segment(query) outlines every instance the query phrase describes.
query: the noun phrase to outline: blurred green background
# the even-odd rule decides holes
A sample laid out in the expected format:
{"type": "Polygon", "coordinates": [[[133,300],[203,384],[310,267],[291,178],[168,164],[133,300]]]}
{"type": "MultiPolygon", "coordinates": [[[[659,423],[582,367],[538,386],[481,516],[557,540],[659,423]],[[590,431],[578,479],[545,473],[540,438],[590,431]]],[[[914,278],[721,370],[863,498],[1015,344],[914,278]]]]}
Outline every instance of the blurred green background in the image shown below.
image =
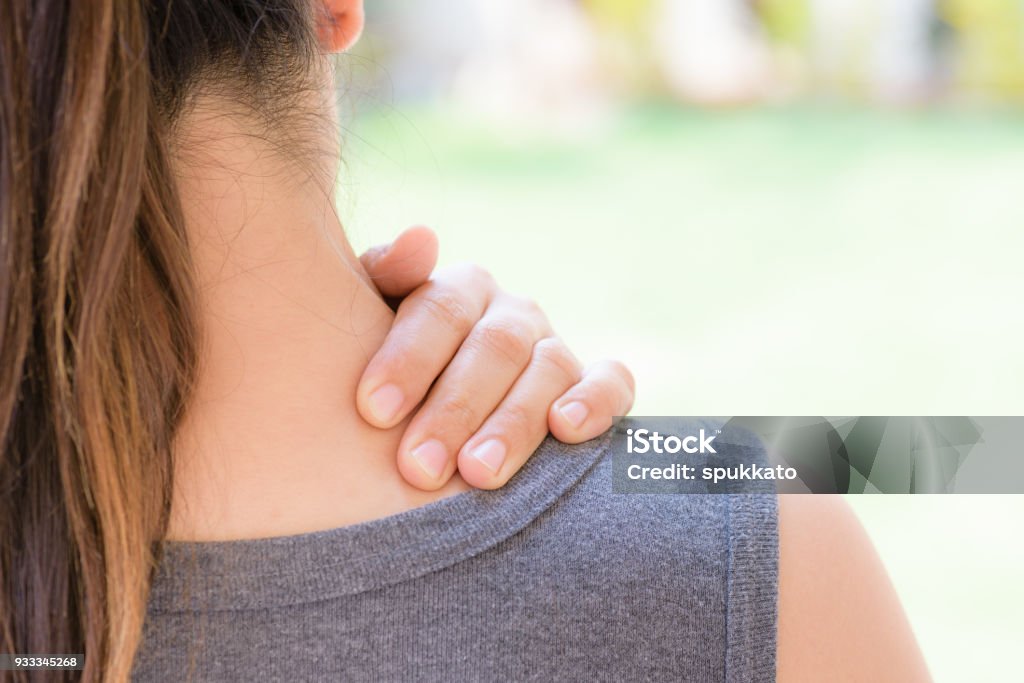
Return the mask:
{"type": "MultiPolygon", "coordinates": [[[[569,52],[520,45],[500,30],[476,28],[447,0],[453,13],[414,11],[416,3],[382,2],[372,9],[367,40],[343,65],[349,115],[341,187],[341,216],[357,248],[385,241],[409,224],[429,224],[441,235],[443,263],[472,260],[487,266],[507,289],[535,297],[580,358],[616,357],[627,362],[638,380],[637,415],[1024,415],[1024,229],[1024,110],[1020,105],[1024,3],[999,0],[935,3],[922,0],[737,3],[762,18],[756,39],[766,66],[702,54],[685,58],[722,78],[686,80],[657,58],[658,39],[641,14],[672,3],[563,2],[556,17],[526,1],[515,6],[537,43],[587,27],[592,41],[565,38],[569,52]],[[817,49],[830,29],[847,42],[840,58],[817,49]],[[603,78],[589,81],[582,56],[592,49],[603,78]],[[567,11],[588,21],[571,29],[567,11]]],[[[1024,496],[850,497],[891,574],[937,681],[1004,681],[1017,676],[1024,609],[1024,496]]],[[[509,0],[480,0],[505,18],[509,0]]],[[[732,36],[732,55],[750,52],[732,36]]]]}
{"type": "MultiPolygon", "coordinates": [[[[1024,124],[1016,114],[896,113],[813,107],[723,113],[679,112],[656,106],[629,113],[597,139],[572,143],[552,139],[516,140],[479,130],[443,109],[376,110],[354,121],[346,147],[343,210],[350,235],[360,247],[384,241],[407,224],[428,223],[440,233],[444,262],[471,260],[489,267],[505,287],[538,298],[559,330],[584,360],[612,356],[628,362],[638,381],[637,415],[976,415],[1024,413],[1023,230],[1024,124]]],[[[867,526],[902,596],[936,681],[1004,681],[1015,669],[1024,612],[1024,496],[888,497],[850,497],[867,526]]]]}

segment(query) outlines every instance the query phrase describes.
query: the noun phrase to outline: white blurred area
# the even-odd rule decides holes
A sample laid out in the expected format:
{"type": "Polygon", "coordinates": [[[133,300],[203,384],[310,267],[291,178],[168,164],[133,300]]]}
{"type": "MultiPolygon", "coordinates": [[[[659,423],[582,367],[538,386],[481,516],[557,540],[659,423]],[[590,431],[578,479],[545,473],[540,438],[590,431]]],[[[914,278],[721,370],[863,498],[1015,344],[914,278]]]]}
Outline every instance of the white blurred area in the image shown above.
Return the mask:
{"type": "Polygon", "coordinates": [[[692,101],[711,104],[740,103],[758,99],[768,94],[773,79],[770,49],[746,2],[727,0],[661,0],[652,14],[657,58],[669,89],[679,97],[692,101]]]}
{"type": "Polygon", "coordinates": [[[478,119],[529,128],[550,128],[561,134],[600,120],[613,104],[634,99],[669,98],[698,105],[731,106],[783,101],[799,97],[839,97],[903,105],[922,105],[945,99],[1020,100],[1024,77],[1024,4],[1010,0],[432,0],[428,2],[380,0],[368,4],[370,30],[358,53],[382,67],[395,100],[448,99],[478,119]]]}
{"type": "Polygon", "coordinates": [[[944,47],[937,33],[942,30],[937,0],[813,0],[811,14],[813,43],[812,54],[818,77],[822,82],[835,86],[849,81],[867,84],[870,93],[881,100],[893,102],[911,102],[924,100],[933,95],[943,84],[944,47]]]}
{"type": "Polygon", "coordinates": [[[387,86],[399,100],[422,100],[445,97],[468,117],[511,129],[541,129],[567,136],[589,123],[599,123],[606,111],[608,94],[600,63],[600,39],[586,13],[576,0],[433,0],[429,3],[385,2],[370,8],[370,24],[379,28],[361,47],[365,56],[386,65],[387,86]],[[375,13],[382,21],[374,25],[375,13]]]}
{"type": "Polygon", "coordinates": [[[602,89],[598,38],[578,4],[570,0],[520,0],[512,4],[506,0],[479,0],[475,3],[481,40],[477,48],[468,54],[456,73],[452,86],[452,96],[472,115],[518,126],[544,126],[569,134],[582,123],[593,122],[601,116],[606,103],[602,89]]]}

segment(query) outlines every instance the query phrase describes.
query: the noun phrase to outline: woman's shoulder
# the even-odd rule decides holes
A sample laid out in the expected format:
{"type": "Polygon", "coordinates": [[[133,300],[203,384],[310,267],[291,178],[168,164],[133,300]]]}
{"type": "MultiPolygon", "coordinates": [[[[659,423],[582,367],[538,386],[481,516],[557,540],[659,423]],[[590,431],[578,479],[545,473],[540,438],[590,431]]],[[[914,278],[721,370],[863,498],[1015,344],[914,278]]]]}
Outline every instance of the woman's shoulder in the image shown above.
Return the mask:
{"type": "MultiPolygon", "coordinates": [[[[551,438],[545,441],[520,476],[525,487],[541,483],[544,471],[560,471],[576,478],[563,484],[563,490],[546,513],[545,526],[554,529],[594,530],[594,534],[584,537],[599,542],[601,537],[596,530],[616,534],[619,543],[638,544],[651,543],[675,552],[707,552],[735,550],[763,557],[766,565],[774,565],[777,559],[777,497],[772,492],[733,494],[714,491],[699,482],[680,482],[652,490],[622,485],[622,473],[630,461],[625,457],[626,435],[642,424],[625,418],[600,438],[578,445],[565,445],[551,438]]],[[[765,459],[763,446],[755,439],[740,445],[744,459],[760,462],[765,459]]],[[[713,426],[678,420],[676,432],[713,433],[713,426]]]]}
{"type": "MultiPolygon", "coordinates": [[[[542,514],[504,547],[528,576],[560,576],[560,590],[594,596],[596,610],[617,610],[645,617],[640,621],[628,618],[640,635],[656,643],[681,642],[691,635],[715,650],[735,680],[774,681],[778,582],[778,532],[777,497],[773,494],[675,493],[624,493],[615,491],[616,435],[610,434],[595,442],[573,447],[548,442],[535,457],[540,467],[550,457],[591,459],[593,465],[542,514]]],[[[602,618],[596,613],[590,617],[597,623],[602,618]]]]}
{"type": "Polygon", "coordinates": [[[779,574],[778,680],[877,680],[930,681],[926,665],[891,582],[867,534],[845,500],[839,495],[789,495],[780,497],[779,512],[780,559],[779,574]]]}

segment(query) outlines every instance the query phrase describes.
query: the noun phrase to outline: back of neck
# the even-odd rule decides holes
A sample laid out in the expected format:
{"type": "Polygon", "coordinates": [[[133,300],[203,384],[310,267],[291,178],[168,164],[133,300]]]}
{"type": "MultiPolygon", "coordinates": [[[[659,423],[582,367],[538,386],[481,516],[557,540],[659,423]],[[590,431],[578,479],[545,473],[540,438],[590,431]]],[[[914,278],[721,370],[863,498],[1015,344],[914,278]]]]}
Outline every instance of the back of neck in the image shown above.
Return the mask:
{"type": "Polygon", "coordinates": [[[394,319],[391,311],[377,294],[345,239],[334,208],[330,182],[319,181],[315,173],[303,173],[249,136],[209,127],[232,125],[217,119],[203,129],[209,140],[201,154],[178,162],[179,186],[200,289],[204,353],[190,408],[175,442],[175,488],[169,537],[173,539],[224,540],[298,534],[372,519],[414,507],[462,489],[458,482],[439,492],[425,493],[404,485],[395,465],[395,455],[403,426],[384,431],[369,427],[355,409],[356,386],[370,357],[380,346],[394,319]]]}

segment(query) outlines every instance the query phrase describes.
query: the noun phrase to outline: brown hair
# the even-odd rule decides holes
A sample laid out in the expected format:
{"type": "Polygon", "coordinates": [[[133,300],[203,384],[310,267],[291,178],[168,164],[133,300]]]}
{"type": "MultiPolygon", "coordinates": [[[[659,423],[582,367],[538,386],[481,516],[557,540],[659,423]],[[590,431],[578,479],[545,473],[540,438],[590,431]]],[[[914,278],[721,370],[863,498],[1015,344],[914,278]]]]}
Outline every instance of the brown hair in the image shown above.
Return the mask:
{"type": "Polygon", "coordinates": [[[0,3],[0,475],[0,653],[86,653],[84,681],[126,680],[141,636],[149,584],[168,517],[172,482],[171,447],[197,364],[196,296],[181,213],[169,160],[170,131],[198,82],[223,84],[259,107],[278,99],[316,45],[308,0],[49,0],[5,0],[0,3]]]}

